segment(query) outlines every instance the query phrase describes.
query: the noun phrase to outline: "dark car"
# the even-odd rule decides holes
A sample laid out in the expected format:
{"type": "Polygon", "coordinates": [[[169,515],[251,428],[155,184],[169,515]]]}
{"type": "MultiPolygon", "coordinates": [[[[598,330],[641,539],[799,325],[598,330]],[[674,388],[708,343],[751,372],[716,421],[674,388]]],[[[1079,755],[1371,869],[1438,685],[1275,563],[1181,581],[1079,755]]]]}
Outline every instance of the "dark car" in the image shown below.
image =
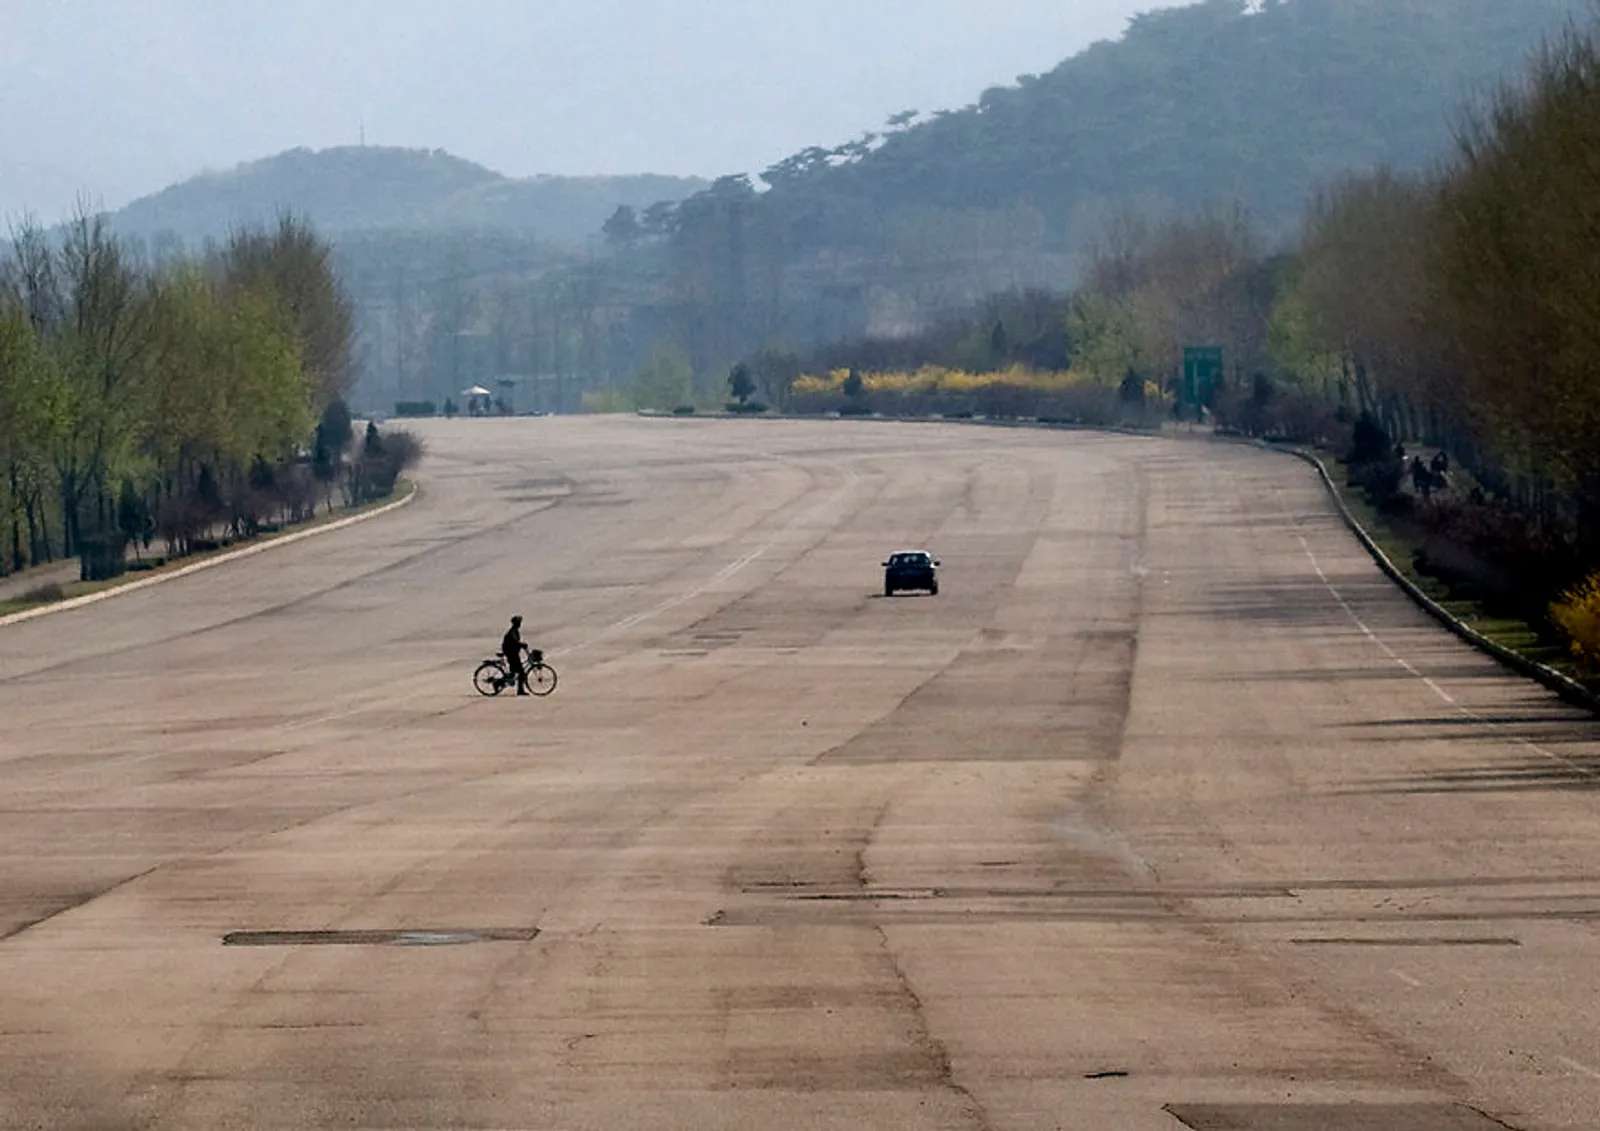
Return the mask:
{"type": "Polygon", "coordinates": [[[884,590],[885,596],[890,596],[898,591],[913,590],[925,590],[935,596],[939,590],[937,570],[940,563],[927,552],[919,550],[895,552],[883,564],[885,569],[884,590]]]}

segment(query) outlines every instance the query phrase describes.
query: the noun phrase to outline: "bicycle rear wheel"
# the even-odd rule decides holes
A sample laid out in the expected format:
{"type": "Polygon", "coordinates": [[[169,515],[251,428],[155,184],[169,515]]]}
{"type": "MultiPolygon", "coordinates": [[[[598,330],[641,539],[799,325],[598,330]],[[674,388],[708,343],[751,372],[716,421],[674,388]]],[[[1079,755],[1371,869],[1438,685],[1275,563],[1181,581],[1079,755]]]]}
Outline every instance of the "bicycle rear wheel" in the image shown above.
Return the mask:
{"type": "Polygon", "coordinates": [[[507,685],[508,671],[499,660],[489,659],[480,664],[473,674],[473,683],[476,690],[482,695],[489,697],[497,696],[507,685]]]}
{"type": "Polygon", "coordinates": [[[537,696],[547,696],[555,690],[558,677],[554,668],[543,662],[529,667],[527,674],[527,684],[530,691],[537,696]]]}

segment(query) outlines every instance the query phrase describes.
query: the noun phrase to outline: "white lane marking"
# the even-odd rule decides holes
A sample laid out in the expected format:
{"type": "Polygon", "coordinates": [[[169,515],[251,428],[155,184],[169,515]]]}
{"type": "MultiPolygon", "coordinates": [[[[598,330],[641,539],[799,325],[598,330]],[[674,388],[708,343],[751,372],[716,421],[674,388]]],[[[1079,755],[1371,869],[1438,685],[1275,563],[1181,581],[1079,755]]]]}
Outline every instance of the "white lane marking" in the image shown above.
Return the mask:
{"type": "Polygon", "coordinates": [[[1566,1068],[1596,1080],[1600,1080],[1600,1071],[1564,1056],[1557,1055],[1553,1058],[1566,1068]]]}
{"type": "Polygon", "coordinates": [[[1398,969],[1393,969],[1390,972],[1394,977],[1415,988],[1420,988],[1423,983],[1417,979],[1398,969]]]}
{"type": "Polygon", "coordinates": [[[373,704],[354,708],[310,719],[301,720],[291,723],[281,725],[278,729],[285,732],[293,732],[309,727],[343,720],[376,708],[380,706],[386,706],[396,700],[386,699],[380,704],[373,704]]]}
{"type": "MultiPolygon", "coordinates": [[[[1320,580],[1348,617],[1369,640],[1396,664],[1418,679],[1443,701],[1451,706],[1465,719],[1492,729],[1498,729],[1497,723],[1463,705],[1435,681],[1398,653],[1375,633],[1364,621],[1329,578],[1317,558],[1305,536],[1297,530],[1296,536],[1320,580]]],[[[1559,764],[1581,777],[1600,778],[1600,772],[1551,750],[1524,736],[1511,734],[1506,740],[1559,764]]]]}

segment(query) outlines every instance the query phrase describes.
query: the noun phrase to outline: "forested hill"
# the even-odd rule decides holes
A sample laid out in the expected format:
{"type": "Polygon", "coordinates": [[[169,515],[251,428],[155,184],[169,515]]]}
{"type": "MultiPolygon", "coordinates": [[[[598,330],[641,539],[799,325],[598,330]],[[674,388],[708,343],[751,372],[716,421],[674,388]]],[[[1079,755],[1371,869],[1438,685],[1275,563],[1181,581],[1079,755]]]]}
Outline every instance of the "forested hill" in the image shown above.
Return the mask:
{"type": "MultiPolygon", "coordinates": [[[[794,348],[860,336],[892,337],[915,332],[933,318],[1003,292],[1069,289],[1079,280],[1084,247],[1121,214],[1168,220],[1212,206],[1243,205],[1255,228],[1272,237],[1292,234],[1319,185],[1383,164],[1410,171],[1451,154],[1454,127],[1474,98],[1523,75],[1537,45],[1590,6],[1588,0],[1205,0],[1136,17],[1119,40],[1095,45],[1046,73],[987,91],[963,110],[895,114],[885,134],[800,152],[753,177],[726,177],[675,206],[617,213],[604,228],[617,253],[600,264],[601,279],[581,281],[616,309],[606,316],[612,337],[574,353],[596,359],[595,372],[629,372],[658,341],[681,348],[697,374],[725,373],[731,362],[774,343],[794,348]]],[[[552,293],[575,293],[576,279],[554,281],[552,293]]]]}
{"type": "Polygon", "coordinates": [[[834,149],[811,149],[765,171],[774,207],[793,201],[815,214],[822,201],[840,243],[854,240],[850,226],[920,209],[1036,209],[1048,244],[1070,248],[1106,209],[1130,204],[1183,212],[1207,203],[1241,200],[1269,230],[1291,225],[1319,180],[1383,162],[1408,170],[1444,155],[1460,106],[1521,65],[1539,40],[1588,7],[1586,0],[1262,0],[1207,0],[1192,6],[1155,11],[1133,19],[1122,40],[1098,44],[1041,76],[1025,76],[1014,86],[991,89],[966,109],[895,121],[888,136],[834,149]],[[872,201],[873,214],[851,206],[852,201],[872,201]]]}
{"type": "Polygon", "coordinates": [[[224,237],[237,225],[269,222],[285,208],[305,216],[321,231],[333,235],[366,231],[442,232],[447,231],[499,232],[560,246],[580,246],[620,206],[643,207],[657,201],[681,199],[705,187],[705,181],[652,175],[512,178],[440,151],[361,146],[321,150],[297,149],[221,172],[209,172],[129,204],[110,218],[115,230],[124,235],[156,240],[168,232],[189,243],[224,237]]]}

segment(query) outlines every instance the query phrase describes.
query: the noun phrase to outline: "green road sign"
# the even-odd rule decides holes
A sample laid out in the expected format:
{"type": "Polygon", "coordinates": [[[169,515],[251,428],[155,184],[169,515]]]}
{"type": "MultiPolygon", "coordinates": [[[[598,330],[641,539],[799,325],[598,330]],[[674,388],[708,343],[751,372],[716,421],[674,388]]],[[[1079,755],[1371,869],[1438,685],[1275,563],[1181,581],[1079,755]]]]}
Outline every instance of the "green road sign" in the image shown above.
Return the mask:
{"type": "Polygon", "coordinates": [[[1222,379],[1223,373],[1223,349],[1219,347],[1185,347],[1183,357],[1183,382],[1184,398],[1187,403],[1209,405],[1222,379]]]}

